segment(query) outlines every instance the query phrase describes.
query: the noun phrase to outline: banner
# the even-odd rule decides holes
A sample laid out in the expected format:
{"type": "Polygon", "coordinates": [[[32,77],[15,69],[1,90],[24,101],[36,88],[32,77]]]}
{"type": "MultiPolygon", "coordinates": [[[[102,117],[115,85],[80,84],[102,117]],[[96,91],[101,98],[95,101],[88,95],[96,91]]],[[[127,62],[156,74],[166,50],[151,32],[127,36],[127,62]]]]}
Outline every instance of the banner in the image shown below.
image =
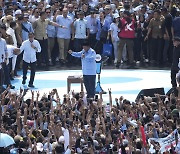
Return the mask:
{"type": "MultiPolygon", "coordinates": [[[[170,150],[171,149],[171,145],[173,145],[173,147],[177,147],[176,146],[175,134],[179,132],[177,132],[177,129],[175,130],[170,134],[166,137],[164,138],[152,138],[148,139],[148,142],[152,148],[152,144],[149,142],[153,141],[158,142],[160,146],[160,153],[162,153],[170,150]]],[[[180,135],[178,134],[178,143],[180,143],[180,135]]],[[[153,148],[152,150],[154,151],[153,148]]]]}

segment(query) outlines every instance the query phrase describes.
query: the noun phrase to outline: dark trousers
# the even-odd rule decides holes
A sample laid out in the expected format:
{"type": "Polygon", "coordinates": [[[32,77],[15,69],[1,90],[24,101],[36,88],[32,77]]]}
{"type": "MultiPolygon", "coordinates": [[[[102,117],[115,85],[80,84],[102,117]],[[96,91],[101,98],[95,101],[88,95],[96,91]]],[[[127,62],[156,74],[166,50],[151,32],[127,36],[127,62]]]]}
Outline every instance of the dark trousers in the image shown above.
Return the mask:
{"type": "Polygon", "coordinates": [[[142,60],[142,38],[135,38],[134,41],[134,45],[133,49],[134,53],[133,56],[134,54],[134,59],[135,61],[139,61],[142,60]]]}
{"type": "Polygon", "coordinates": [[[48,48],[48,39],[43,39],[45,40],[38,40],[40,44],[41,48],[41,52],[39,53],[37,53],[37,59],[38,65],[41,65],[43,63],[47,65],[49,63],[48,48]]]}
{"type": "Polygon", "coordinates": [[[83,44],[85,39],[75,39],[74,42],[74,51],[77,52],[81,51],[82,49],[82,44],[83,44]]]}
{"type": "Polygon", "coordinates": [[[165,40],[164,42],[163,57],[163,61],[164,63],[169,62],[171,63],[172,62],[173,52],[173,44],[172,40],[165,40]]]}
{"type": "Polygon", "coordinates": [[[152,38],[151,51],[151,59],[156,61],[158,64],[162,63],[163,59],[163,44],[164,40],[161,38],[152,38]]]}
{"type": "Polygon", "coordinates": [[[96,43],[94,49],[95,50],[97,54],[101,54],[102,56],[103,50],[103,43],[104,45],[107,41],[107,39],[103,38],[99,39],[101,40],[96,40],[96,43]]]}
{"type": "Polygon", "coordinates": [[[95,89],[96,75],[83,75],[83,80],[87,93],[87,98],[94,98],[95,93],[95,89]]]}
{"type": "Polygon", "coordinates": [[[96,42],[96,33],[94,34],[90,34],[88,39],[91,47],[92,48],[94,49],[96,42]]]}
{"type": "Polygon", "coordinates": [[[180,46],[178,47],[174,47],[173,54],[173,59],[171,69],[171,81],[172,87],[177,87],[176,78],[176,74],[177,74],[179,69],[178,66],[180,55],[180,46]]]}
{"type": "Polygon", "coordinates": [[[29,84],[32,85],[33,85],[35,75],[36,67],[36,62],[32,63],[28,63],[24,61],[23,62],[23,80],[24,82],[27,78],[27,74],[28,66],[30,66],[31,71],[30,75],[30,79],[29,84]]]}
{"type": "Polygon", "coordinates": [[[0,69],[0,86],[4,85],[2,84],[9,85],[11,84],[10,81],[9,65],[6,65],[5,63],[2,63],[2,69],[0,69]]]}
{"type": "MultiPolygon", "coordinates": [[[[83,47],[82,46],[85,40],[86,39],[74,39],[74,51],[77,52],[81,51],[83,47]]],[[[81,61],[80,58],[78,58],[73,57],[70,59],[74,62],[72,63],[76,65],[81,65],[81,61]]]]}

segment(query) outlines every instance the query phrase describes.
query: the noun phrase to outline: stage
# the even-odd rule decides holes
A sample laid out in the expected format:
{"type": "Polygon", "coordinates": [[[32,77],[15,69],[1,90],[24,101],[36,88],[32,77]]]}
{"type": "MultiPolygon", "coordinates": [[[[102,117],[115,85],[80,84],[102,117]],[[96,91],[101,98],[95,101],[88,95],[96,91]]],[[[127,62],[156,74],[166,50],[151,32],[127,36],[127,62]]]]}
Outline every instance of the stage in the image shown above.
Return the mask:
{"type": "MultiPolygon", "coordinates": [[[[104,91],[108,92],[108,89],[111,87],[113,102],[115,98],[119,98],[121,96],[131,101],[134,101],[136,97],[140,90],[145,89],[154,88],[158,88],[163,87],[166,93],[171,87],[170,80],[170,71],[168,70],[157,70],[125,69],[113,69],[111,70],[105,69],[101,71],[101,87],[102,87],[104,91]]],[[[77,76],[82,75],[82,74],[81,70],[61,70],[57,71],[44,71],[36,72],[35,80],[34,82],[35,88],[31,89],[31,87],[25,98],[30,98],[31,94],[30,90],[39,91],[40,91],[40,95],[41,97],[44,93],[48,94],[54,87],[58,90],[61,100],[63,99],[63,95],[67,93],[67,77],[70,76],[77,76]]],[[[27,88],[28,83],[29,79],[29,71],[28,74],[26,84],[27,85],[23,87],[22,82],[22,76],[12,81],[12,84],[16,87],[15,91],[20,89],[20,87],[25,88],[27,88]]],[[[80,84],[72,84],[71,89],[75,91],[75,92],[79,92],[80,90],[80,84]]],[[[104,102],[108,102],[108,93],[103,95],[104,102]]],[[[22,71],[18,73],[22,75],[22,71]]]]}

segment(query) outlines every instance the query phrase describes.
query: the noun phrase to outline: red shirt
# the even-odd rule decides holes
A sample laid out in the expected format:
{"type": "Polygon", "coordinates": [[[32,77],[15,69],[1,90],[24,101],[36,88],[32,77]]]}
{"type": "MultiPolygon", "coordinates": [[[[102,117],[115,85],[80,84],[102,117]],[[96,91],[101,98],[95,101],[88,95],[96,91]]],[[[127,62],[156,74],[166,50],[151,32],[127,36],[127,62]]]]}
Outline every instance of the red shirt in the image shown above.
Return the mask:
{"type": "Polygon", "coordinates": [[[125,18],[123,18],[121,19],[121,23],[122,27],[121,25],[122,28],[119,34],[119,38],[135,38],[135,22],[133,19],[130,24],[127,24],[127,20],[126,22],[125,18]]]}

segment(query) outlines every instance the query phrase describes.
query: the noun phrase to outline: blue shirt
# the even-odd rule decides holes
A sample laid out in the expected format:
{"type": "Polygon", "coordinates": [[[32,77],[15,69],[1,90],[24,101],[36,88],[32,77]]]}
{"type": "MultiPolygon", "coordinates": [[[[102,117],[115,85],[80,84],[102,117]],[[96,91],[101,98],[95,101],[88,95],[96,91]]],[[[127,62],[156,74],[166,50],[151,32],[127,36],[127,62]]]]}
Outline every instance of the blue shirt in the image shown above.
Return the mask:
{"type": "Polygon", "coordinates": [[[34,33],[34,31],[31,23],[29,22],[24,22],[22,23],[24,26],[29,32],[27,32],[26,31],[22,29],[22,40],[24,41],[28,39],[29,39],[28,34],[30,32],[32,32],[34,33]]]}
{"type": "Polygon", "coordinates": [[[97,33],[97,26],[98,28],[97,19],[94,17],[93,19],[91,16],[87,16],[85,19],[87,20],[87,25],[90,31],[90,34],[94,34],[97,33]]]}
{"type": "Polygon", "coordinates": [[[75,14],[75,12],[70,12],[69,11],[68,16],[70,16],[72,20],[74,20],[75,14]]]}
{"type": "Polygon", "coordinates": [[[75,34],[75,38],[80,39],[84,39],[88,36],[86,36],[86,31],[88,27],[87,26],[87,20],[83,19],[84,20],[78,19],[74,22],[75,34]]]}
{"type": "Polygon", "coordinates": [[[71,56],[72,54],[72,56],[81,58],[82,67],[83,76],[84,75],[96,75],[96,62],[95,60],[96,56],[96,52],[91,48],[87,51],[86,52],[83,48],[83,50],[79,52],[72,52],[71,56]],[[83,55],[81,54],[85,54],[85,57],[83,58],[80,57],[83,55]]]}
{"type": "MultiPolygon", "coordinates": [[[[47,27],[47,33],[48,37],[54,38],[55,36],[56,38],[56,27],[52,25],[49,24],[47,27]]],[[[53,21],[53,16],[49,17],[51,18],[47,18],[51,21],[53,21]]]]}
{"type": "Polygon", "coordinates": [[[57,32],[57,37],[59,38],[70,39],[71,37],[71,28],[72,22],[73,22],[71,17],[67,16],[65,19],[63,16],[64,15],[58,15],[56,19],[56,22],[60,25],[64,26],[67,28],[62,28],[58,27],[57,32]]]}
{"type": "Polygon", "coordinates": [[[174,30],[174,37],[180,37],[180,17],[175,17],[177,18],[174,18],[172,25],[174,30]]]}
{"type": "Polygon", "coordinates": [[[102,28],[104,31],[108,31],[110,28],[110,22],[109,18],[105,19],[104,18],[104,22],[102,24],[99,17],[97,20],[97,30],[96,39],[99,40],[100,40],[100,36],[102,28]]]}

